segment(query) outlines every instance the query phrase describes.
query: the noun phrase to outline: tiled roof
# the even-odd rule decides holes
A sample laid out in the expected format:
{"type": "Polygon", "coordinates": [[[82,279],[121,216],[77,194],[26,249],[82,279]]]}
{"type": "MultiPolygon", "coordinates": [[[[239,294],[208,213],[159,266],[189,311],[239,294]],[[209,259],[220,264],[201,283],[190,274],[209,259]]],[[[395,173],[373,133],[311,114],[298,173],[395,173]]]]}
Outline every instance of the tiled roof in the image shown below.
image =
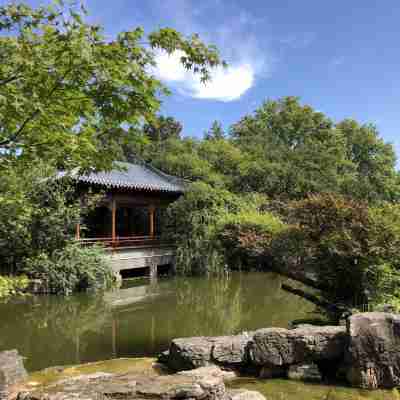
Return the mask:
{"type": "MultiPolygon", "coordinates": [[[[176,193],[180,193],[184,192],[184,185],[182,180],[176,177],[166,174],[159,170],[147,164],[139,162],[134,164],[125,162],[118,162],[117,164],[122,170],[116,169],[106,172],[102,172],[90,173],[86,175],[79,175],[76,173],[71,174],[72,178],[80,182],[91,184],[96,184],[110,188],[120,188],[142,190],[167,192],[176,193]]],[[[60,173],[58,177],[65,176],[65,174],[60,173]]]]}

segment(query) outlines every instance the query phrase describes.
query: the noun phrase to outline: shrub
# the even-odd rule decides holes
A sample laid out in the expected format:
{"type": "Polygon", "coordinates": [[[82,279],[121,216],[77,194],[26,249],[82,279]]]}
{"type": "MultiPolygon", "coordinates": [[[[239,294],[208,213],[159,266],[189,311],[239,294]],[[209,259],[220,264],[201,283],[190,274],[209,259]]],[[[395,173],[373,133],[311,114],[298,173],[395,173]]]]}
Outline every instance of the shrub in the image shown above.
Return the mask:
{"type": "Polygon", "coordinates": [[[23,276],[0,276],[0,299],[15,295],[23,292],[29,284],[29,280],[26,276],[22,275],[23,276]]]}
{"type": "Polygon", "coordinates": [[[216,226],[219,220],[226,214],[239,210],[241,202],[238,197],[226,190],[215,188],[203,182],[197,182],[190,185],[184,196],[170,206],[168,210],[168,228],[165,232],[168,238],[173,238],[177,246],[176,265],[178,273],[188,274],[199,274],[220,273],[225,270],[223,255],[219,244],[215,239],[216,226]]]}
{"type": "Polygon", "coordinates": [[[225,258],[228,264],[231,268],[248,269],[260,267],[260,263],[265,263],[270,255],[270,247],[272,239],[285,228],[285,224],[276,216],[268,212],[261,212],[256,209],[252,209],[229,214],[223,217],[219,223],[218,232],[218,237],[225,251],[225,258]]]}
{"type": "Polygon", "coordinates": [[[63,249],[57,249],[51,254],[42,253],[36,257],[28,260],[25,270],[28,275],[34,278],[41,279],[51,293],[63,294],[67,295],[77,291],[92,290],[110,287],[114,281],[114,277],[110,268],[104,257],[103,251],[98,247],[83,248],[76,244],[69,244],[63,249]]]}
{"type": "Polygon", "coordinates": [[[51,292],[56,293],[68,294],[74,291],[107,286],[112,279],[112,273],[99,249],[86,249],[78,247],[74,242],[76,224],[80,219],[82,212],[88,210],[97,197],[91,196],[84,211],[78,200],[73,186],[66,180],[55,180],[48,178],[54,175],[55,169],[39,164],[32,165],[31,170],[22,170],[14,168],[1,172],[0,187],[0,273],[17,274],[23,272],[33,278],[40,278],[48,287],[51,292]]]}
{"type": "Polygon", "coordinates": [[[292,202],[289,206],[292,220],[297,222],[276,237],[272,246],[274,261],[281,265],[300,266],[315,273],[318,283],[324,289],[322,294],[329,302],[354,307],[368,303],[376,304],[384,301],[395,300],[400,294],[397,288],[400,281],[400,260],[398,252],[400,241],[400,214],[398,206],[386,205],[371,209],[367,204],[335,195],[320,194],[310,196],[304,200],[292,202]]]}
{"type": "Polygon", "coordinates": [[[73,188],[67,181],[53,181],[47,178],[55,171],[50,168],[39,165],[34,166],[29,170],[14,168],[1,172],[0,191],[0,272],[14,274],[20,273],[27,259],[38,257],[42,253],[50,254],[56,250],[64,248],[74,236],[76,224],[79,220],[81,211],[78,203],[73,197],[73,188]]]}

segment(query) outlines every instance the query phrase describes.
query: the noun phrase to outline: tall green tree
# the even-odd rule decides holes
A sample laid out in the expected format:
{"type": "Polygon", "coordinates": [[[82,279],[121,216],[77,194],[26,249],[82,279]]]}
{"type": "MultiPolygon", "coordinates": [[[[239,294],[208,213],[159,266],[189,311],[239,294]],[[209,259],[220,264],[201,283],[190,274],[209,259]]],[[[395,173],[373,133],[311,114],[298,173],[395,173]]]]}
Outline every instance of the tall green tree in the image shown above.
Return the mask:
{"type": "Polygon", "coordinates": [[[276,101],[267,101],[251,115],[246,116],[231,127],[231,137],[233,142],[245,155],[239,169],[238,190],[263,192],[272,198],[301,199],[309,193],[339,193],[360,199],[378,201],[385,200],[390,202],[399,198],[399,176],[395,168],[396,157],[392,145],[384,142],[379,136],[377,129],[371,125],[361,125],[351,120],[345,120],[337,124],[320,112],[307,105],[302,105],[297,97],[287,97],[276,101]]]}
{"type": "Polygon", "coordinates": [[[125,127],[138,125],[146,121],[152,121],[160,105],[160,94],[168,91],[151,73],[151,68],[155,66],[154,50],[162,50],[171,53],[180,49],[184,54],[181,61],[185,68],[199,74],[204,82],[209,79],[209,69],[222,63],[215,46],[206,46],[197,35],[185,37],[173,29],[163,28],[145,36],[143,29],[139,27],[130,31],[122,32],[112,39],[106,37],[101,26],[87,22],[85,9],[78,4],[66,4],[62,1],[56,1],[47,7],[33,8],[21,2],[0,6],[0,161],[2,165],[14,162],[30,161],[37,158],[53,160],[56,165],[63,168],[101,169],[110,168],[112,162],[120,152],[121,141],[129,140],[131,131],[125,127]]]}
{"type": "Polygon", "coordinates": [[[207,140],[211,140],[215,139],[217,140],[224,139],[225,137],[225,133],[223,129],[222,125],[219,121],[215,120],[212,124],[211,128],[206,132],[205,133],[205,139],[207,140]]]}
{"type": "Polygon", "coordinates": [[[399,199],[399,175],[396,169],[396,157],[394,149],[390,143],[386,143],[379,137],[379,133],[376,127],[371,124],[359,124],[356,120],[347,119],[337,123],[336,128],[344,135],[346,146],[346,158],[351,164],[353,168],[354,177],[347,182],[348,186],[345,186],[343,191],[358,198],[369,200],[386,200],[393,201],[399,199]]]}
{"type": "Polygon", "coordinates": [[[247,153],[246,161],[241,165],[241,179],[239,183],[242,190],[258,191],[263,192],[271,197],[302,198],[309,192],[334,191],[340,186],[341,176],[339,168],[345,161],[345,141],[342,135],[333,129],[333,122],[322,113],[315,111],[309,106],[300,104],[299,99],[295,97],[287,97],[276,101],[267,101],[251,115],[246,116],[233,126],[231,130],[232,138],[239,148],[247,153]]]}
{"type": "Polygon", "coordinates": [[[144,134],[148,136],[152,141],[164,141],[170,138],[174,138],[179,139],[183,128],[182,124],[178,121],[172,117],[167,117],[160,115],[154,121],[150,123],[146,123],[143,128],[144,134]]]}

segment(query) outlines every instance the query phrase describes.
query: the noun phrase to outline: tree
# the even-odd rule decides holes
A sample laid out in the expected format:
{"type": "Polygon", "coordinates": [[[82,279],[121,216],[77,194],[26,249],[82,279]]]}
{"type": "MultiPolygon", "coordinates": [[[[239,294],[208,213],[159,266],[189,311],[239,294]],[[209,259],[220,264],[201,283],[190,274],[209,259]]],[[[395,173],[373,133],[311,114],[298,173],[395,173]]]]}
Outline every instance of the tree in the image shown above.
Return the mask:
{"type": "Polygon", "coordinates": [[[379,136],[379,132],[375,126],[371,124],[360,125],[356,120],[347,119],[340,122],[336,125],[336,129],[342,133],[346,141],[346,158],[352,164],[355,177],[348,182],[348,187],[344,187],[344,192],[351,194],[355,197],[374,201],[383,199],[393,201],[399,199],[399,175],[396,171],[396,157],[394,149],[392,145],[383,141],[379,136]]]}
{"type": "Polygon", "coordinates": [[[292,224],[273,239],[272,248],[266,251],[272,254],[275,262],[294,274],[303,270],[315,276],[317,285],[321,290],[320,295],[331,304],[342,305],[346,307],[359,307],[368,303],[374,305],[387,302],[399,304],[400,261],[398,255],[398,249],[400,238],[400,211],[398,205],[384,204],[378,207],[369,207],[367,202],[360,201],[333,194],[318,194],[287,204],[292,224]]]}
{"type": "Polygon", "coordinates": [[[309,105],[301,105],[297,97],[288,97],[275,101],[267,101],[251,115],[246,116],[231,127],[231,140],[246,154],[240,166],[240,176],[238,190],[263,192],[273,198],[294,199],[304,198],[309,193],[340,193],[360,199],[393,201],[399,196],[399,179],[395,167],[395,155],[392,145],[386,143],[380,138],[376,128],[370,125],[359,125],[355,121],[345,120],[336,125],[322,113],[314,110],[309,105]]]}
{"type": "Polygon", "coordinates": [[[225,138],[225,133],[222,127],[221,123],[215,120],[212,125],[210,129],[205,133],[205,139],[208,140],[214,140],[212,139],[220,140],[225,138]]]}
{"type": "Polygon", "coordinates": [[[164,141],[171,138],[179,139],[183,128],[181,123],[172,117],[165,117],[161,115],[157,117],[154,121],[150,123],[146,123],[143,128],[144,134],[148,136],[152,141],[164,141]]]}
{"type": "Polygon", "coordinates": [[[206,46],[197,35],[185,37],[173,29],[164,28],[145,36],[142,27],[120,33],[117,37],[110,40],[105,37],[102,27],[87,22],[85,8],[74,4],[66,6],[62,1],[56,1],[48,7],[32,8],[22,3],[12,4],[0,7],[0,165],[31,160],[38,158],[54,161],[61,168],[108,169],[119,153],[121,141],[129,140],[131,131],[125,127],[138,125],[146,121],[152,121],[160,105],[159,93],[167,93],[166,88],[150,73],[151,67],[155,65],[153,50],[162,50],[171,53],[177,50],[184,51],[181,61],[185,68],[199,74],[203,83],[209,79],[209,69],[222,63],[215,46],[206,46]]]}

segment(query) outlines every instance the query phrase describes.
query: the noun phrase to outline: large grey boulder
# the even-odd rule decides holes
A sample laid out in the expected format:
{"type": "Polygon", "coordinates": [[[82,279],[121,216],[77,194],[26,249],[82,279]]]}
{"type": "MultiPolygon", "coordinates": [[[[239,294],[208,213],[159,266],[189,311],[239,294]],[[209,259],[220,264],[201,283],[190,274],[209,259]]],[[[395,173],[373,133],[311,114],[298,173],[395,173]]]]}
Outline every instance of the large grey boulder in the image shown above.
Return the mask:
{"type": "Polygon", "coordinates": [[[294,364],[298,364],[331,360],[339,360],[343,358],[345,348],[347,341],[346,328],[337,326],[308,326],[290,330],[279,328],[269,328],[257,330],[254,335],[248,346],[249,358],[253,364],[263,366],[286,366],[294,364]]]}
{"type": "Polygon", "coordinates": [[[219,337],[214,343],[212,350],[211,357],[212,361],[222,365],[233,366],[241,364],[246,362],[246,352],[247,346],[251,338],[248,334],[241,334],[243,335],[229,336],[219,337]]]}
{"type": "Polygon", "coordinates": [[[172,340],[167,358],[167,365],[174,370],[178,371],[194,369],[200,367],[204,367],[210,365],[211,355],[211,350],[214,343],[213,338],[201,337],[194,337],[190,338],[181,338],[172,340]]]}
{"type": "Polygon", "coordinates": [[[27,373],[24,367],[23,361],[23,357],[19,355],[18,350],[12,350],[0,352],[0,399],[5,397],[9,387],[23,381],[27,378],[27,373]]]}
{"type": "Polygon", "coordinates": [[[79,399],[92,400],[103,400],[120,399],[141,400],[145,399],[166,400],[265,400],[264,396],[257,392],[246,390],[231,390],[227,391],[223,382],[224,372],[217,367],[211,366],[183,372],[174,375],[152,376],[143,376],[132,374],[98,374],[84,375],[59,381],[39,388],[22,391],[17,395],[17,400],[75,400],[79,399]]]}
{"type": "Polygon", "coordinates": [[[162,360],[171,368],[177,371],[188,370],[207,366],[211,364],[216,364],[228,367],[238,367],[246,362],[246,348],[252,337],[246,334],[241,335],[214,337],[198,337],[174,339],[171,343],[168,353],[163,354],[162,360]]]}
{"type": "Polygon", "coordinates": [[[395,314],[385,313],[373,312],[353,315],[348,319],[347,326],[349,338],[349,344],[348,351],[346,355],[346,361],[349,366],[347,376],[350,383],[354,386],[371,389],[380,388],[392,388],[400,385],[400,316],[395,314]]]}

